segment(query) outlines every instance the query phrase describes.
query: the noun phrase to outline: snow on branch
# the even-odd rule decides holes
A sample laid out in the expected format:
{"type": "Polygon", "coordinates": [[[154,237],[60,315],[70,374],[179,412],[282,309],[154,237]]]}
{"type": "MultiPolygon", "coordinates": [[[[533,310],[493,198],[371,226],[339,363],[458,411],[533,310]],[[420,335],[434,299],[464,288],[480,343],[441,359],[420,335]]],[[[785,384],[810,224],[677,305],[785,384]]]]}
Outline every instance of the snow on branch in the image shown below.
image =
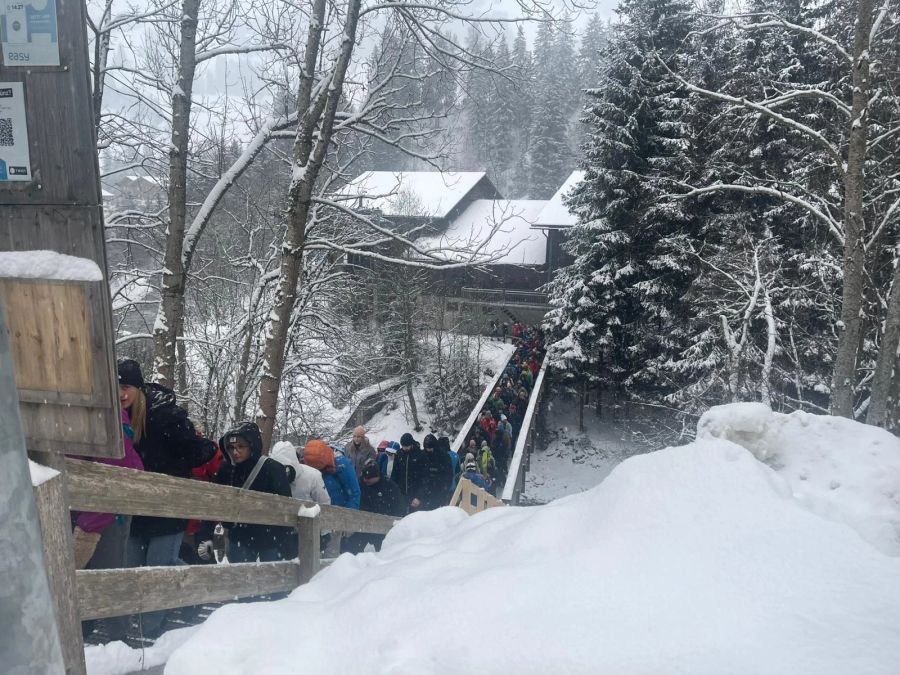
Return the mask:
{"type": "Polygon", "coordinates": [[[207,195],[186,231],[182,249],[182,258],[185,268],[189,267],[194,250],[204,229],[208,223],[215,209],[235,182],[245,171],[275,133],[296,124],[298,116],[294,113],[284,117],[271,119],[264,124],[231,167],[221,176],[207,195]]]}
{"type": "MultiPolygon", "coordinates": [[[[703,31],[698,31],[693,34],[701,34],[713,31],[730,25],[742,31],[750,31],[763,29],[782,28],[810,36],[832,47],[848,64],[853,62],[852,57],[841,44],[834,39],[815,29],[788,21],[776,13],[770,12],[752,12],[723,15],[700,13],[701,17],[723,20],[718,24],[703,31]],[[743,19],[764,19],[768,17],[770,20],[751,23],[738,20],[743,19]]],[[[885,0],[886,5],[890,0],[885,0]]]]}
{"type": "Polygon", "coordinates": [[[655,57],[670,75],[690,91],[720,101],[730,103],[753,110],[802,133],[821,146],[833,161],[837,170],[842,176],[845,171],[843,159],[839,150],[833,145],[820,133],[814,129],[802,123],[778,113],[766,106],[743,98],[739,98],[700,87],[691,83],[673,71],[659,54],[654,52],[655,57]]]}
{"type": "Polygon", "coordinates": [[[842,246],[844,241],[843,227],[840,223],[808,201],[786,192],[765,186],[749,186],[745,185],[716,183],[711,185],[699,188],[692,188],[686,193],[678,196],[685,198],[690,198],[706,194],[729,191],[753,194],[762,194],[777,197],[804,209],[827,225],[830,232],[842,246]]]}
{"type": "Polygon", "coordinates": [[[266,51],[277,51],[289,49],[289,46],[281,43],[258,45],[242,46],[224,46],[208,50],[197,54],[196,59],[197,64],[221,55],[244,54],[266,51]]]}

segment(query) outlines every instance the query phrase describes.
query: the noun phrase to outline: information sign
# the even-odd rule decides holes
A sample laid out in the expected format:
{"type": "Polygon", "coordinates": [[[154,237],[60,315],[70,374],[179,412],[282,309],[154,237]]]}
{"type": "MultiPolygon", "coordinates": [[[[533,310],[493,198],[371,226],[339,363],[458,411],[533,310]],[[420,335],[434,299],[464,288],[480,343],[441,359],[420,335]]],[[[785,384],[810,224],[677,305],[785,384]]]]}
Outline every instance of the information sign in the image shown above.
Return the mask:
{"type": "Polygon", "coordinates": [[[0,42],[2,42],[3,64],[8,67],[23,66],[60,66],[56,0],[0,0],[0,42]]]}
{"type": "Polygon", "coordinates": [[[31,172],[23,84],[19,82],[0,82],[0,182],[17,181],[32,181],[31,172]]]}

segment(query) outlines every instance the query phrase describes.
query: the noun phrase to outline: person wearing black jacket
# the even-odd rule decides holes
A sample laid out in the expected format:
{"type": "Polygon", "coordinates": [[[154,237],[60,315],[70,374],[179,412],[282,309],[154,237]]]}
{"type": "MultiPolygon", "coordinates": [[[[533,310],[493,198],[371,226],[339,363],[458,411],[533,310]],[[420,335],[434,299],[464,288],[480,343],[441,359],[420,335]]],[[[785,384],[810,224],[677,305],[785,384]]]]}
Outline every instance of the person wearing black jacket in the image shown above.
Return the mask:
{"type": "Polygon", "coordinates": [[[390,478],[395,482],[406,499],[409,513],[421,509],[423,504],[423,453],[418,443],[413,438],[409,432],[402,434],[400,442],[401,450],[397,455],[390,478]]]}
{"type": "MultiPolygon", "coordinates": [[[[361,476],[361,502],[359,510],[402,518],[406,513],[406,499],[396,484],[388,478],[382,478],[378,464],[370,459],[363,469],[361,476]]],[[[359,553],[365,550],[367,544],[371,543],[376,550],[380,550],[385,535],[362,533],[355,533],[342,542],[342,552],[359,553]]]]}
{"type": "MultiPolygon", "coordinates": [[[[263,455],[261,434],[258,426],[251,422],[243,422],[224,436],[219,442],[226,460],[213,480],[216,484],[291,497],[291,488],[284,466],[277,461],[263,455]]],[[[235,523],[222,523],[228,533],[227,557],[230,562],[270,562],[296,556],[296,539],[292,528],[257,524],[235,523]]],[[[209,559],[212,554],[211,534],[213,523],[206,523],[203,530],[207,537],[198,547],[198,553],[202,559],[209,559]]]]}
{"type": "MultiPolygon", "coordinates": [[[[145,383],[139,364],[132,360],[122,360],[118,365],[120,405],[129,412],[133,434],[133,443],[146,471],[186,478],[190,477],[192,469],[208,462],[217,453],[215,444],[197,434],[185,411],[177,405],[174,392],[157,384],[145,383]]],[[[127,548],[128,566],[169,566],[183,564],[178,556],[187,519],[136,516],[132,518],[127,548]]],[[[165,615],[165,611],[145,613],[141,618],[142,633],[146,638],[159,634],[165,615]]]]}
{"type": "Polygon", "coordinates": [[[452,483],[453,473],[451,459],[446,451],[441,451],[438,446],[438,440],[434,435],[428,434],[423,441],[422,464],[422,510],[431,510],[448,505],[450,495],[449,488],[452,483]]]}

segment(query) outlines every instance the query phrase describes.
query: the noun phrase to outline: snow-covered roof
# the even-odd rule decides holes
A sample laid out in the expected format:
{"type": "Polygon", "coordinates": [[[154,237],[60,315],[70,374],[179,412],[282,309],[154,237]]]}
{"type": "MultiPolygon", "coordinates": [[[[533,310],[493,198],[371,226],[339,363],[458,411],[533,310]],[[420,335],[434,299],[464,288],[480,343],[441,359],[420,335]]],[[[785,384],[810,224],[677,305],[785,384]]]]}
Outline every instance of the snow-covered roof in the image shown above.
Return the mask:
{"type": "Polygon", "coordinates": [[[441,172],[437,171],[415,172],[369,171],[359,175],[340,191],[338,196],[344,198],[359,197],[361,204],[354,198],[351,206],[381,210],[385,216],[421,216],[441,218],[446,217],[486,174],[482,172],[441,172]]]}
{"type": "Polygon", "coordinates": [[[417,241],[418,245],[432,249],[441,248],[446,250],[442,253],[449,259],[461,259],[470,257],[472,251],[478,250],[478,257],[494,264],[540,265],[546,262],[546,236],[532,229],[533,221],[547,202],[542,200],[491,200],[483,199],[473,201],[462,213],[453,220],[445,232],[438,236],[426,237],[417,241]]]}
{"type": "Polygon", "coordinates": [[[127,175],[123,177],[126,180],[133,183],[141,182],[145,182],[155,186],[159,186],[159,181],[155,178],[151,176],[145,175],[127,175]]]}
{"type": "Polygon", "coordinates": [[[563,199],[577,184],[583,180],[585,171],[574,171],[567,179],[548,202],[536,219],[534,227],[539,228],[549,228],[570,227],[576,224],[578,218],[563,204],[563,199]]]}

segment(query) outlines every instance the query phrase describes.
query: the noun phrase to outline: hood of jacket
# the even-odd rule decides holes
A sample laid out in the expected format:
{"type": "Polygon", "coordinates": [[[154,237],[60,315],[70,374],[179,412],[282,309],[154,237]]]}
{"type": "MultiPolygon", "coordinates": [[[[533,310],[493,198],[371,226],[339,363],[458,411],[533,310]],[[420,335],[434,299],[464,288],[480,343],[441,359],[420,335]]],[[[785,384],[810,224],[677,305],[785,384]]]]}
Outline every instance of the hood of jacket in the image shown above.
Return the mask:
{"type": "Polygon", "coordinates": [[[143,388],[146,401],[146,408],[149,415],[154,412],[167,407],[173,407],[177,405],[177,399],[175,393],[171,390],[159,384],[153,383],[146,383],[143,388]]]}
{"type": "Polygon", "coordinates": [[[256,424],[251,422],[244,422],[229,431],[219,440],[219,445],[227,461],[234,466],[235,465],[227,444],[227,440],[231,437],[238,436],[246,440],[249,444],[251,448],[251,457],[242,464],[253,467],[262,455],[262,442],[260,430],[256,424]]]}

